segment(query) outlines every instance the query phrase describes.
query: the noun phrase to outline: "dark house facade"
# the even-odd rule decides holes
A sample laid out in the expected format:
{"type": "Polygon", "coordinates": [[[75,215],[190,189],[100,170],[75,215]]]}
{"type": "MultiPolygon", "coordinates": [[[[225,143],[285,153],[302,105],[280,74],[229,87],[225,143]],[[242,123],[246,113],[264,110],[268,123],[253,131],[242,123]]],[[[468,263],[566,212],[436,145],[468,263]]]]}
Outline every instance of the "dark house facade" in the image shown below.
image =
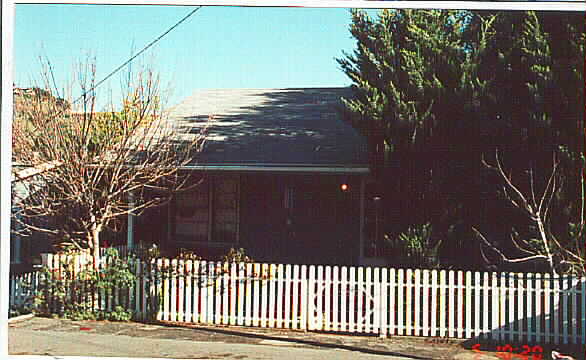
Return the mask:
{"type": "Polygon", "coordinates": [[[153,242],[159,244],[163,253],[174,255],[182,248],[208,258],[217,258],[232,248],[242,248],[257,261],[286,263],[355,264],[369,263],[367,233],[365,216],[369,202],[365,195],[370,170],[366,140],[341,118],[341,98],[351,96],[350,88],[307,88],[303,89],[235,89],[198,91],[172,110],[170,120],[181,129],[208,125],[206,144],[194,163],[181,170],[193,172],[194,181],[202,180],[194,189],[176,196],[168,206],[152,210],[137,218],[129,219],[128,243],[153,242]]]}

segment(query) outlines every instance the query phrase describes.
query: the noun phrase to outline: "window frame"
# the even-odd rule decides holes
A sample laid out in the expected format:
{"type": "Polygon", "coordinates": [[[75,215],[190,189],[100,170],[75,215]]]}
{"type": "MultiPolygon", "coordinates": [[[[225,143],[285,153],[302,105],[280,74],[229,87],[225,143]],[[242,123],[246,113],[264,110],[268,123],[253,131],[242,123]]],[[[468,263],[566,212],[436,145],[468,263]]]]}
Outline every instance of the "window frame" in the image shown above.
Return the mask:
{"type": "Polygon", "coordinates": [[[208,227],[207,232],[208,232],[206,241],[201,241],[195,240],[195,233],[190,234],[191,240],[178,240],[176,231],[177,225],[177,202],[175,199],[173,206],[174,207],[173,214],[173,242],[181,247],[189,248],[191,246],[224,247],[237,245],[240,241],[240,221],[241,195],[241,178],[240,173],[236,175],[210,175],[205,177],[203,181],[207,182],[208,190],[207,188],[208,204],[207,209],[208,215],[208,219],[207,223],[208,227]],[[235,240],[230,242],[222,241],[213,241],[215,222],[215,211],[214,196],[217,190],[217,181],[222,178],[234,179],[236,187],[235,192],[235,211],[236,215],[235,224],[235,240]]]}

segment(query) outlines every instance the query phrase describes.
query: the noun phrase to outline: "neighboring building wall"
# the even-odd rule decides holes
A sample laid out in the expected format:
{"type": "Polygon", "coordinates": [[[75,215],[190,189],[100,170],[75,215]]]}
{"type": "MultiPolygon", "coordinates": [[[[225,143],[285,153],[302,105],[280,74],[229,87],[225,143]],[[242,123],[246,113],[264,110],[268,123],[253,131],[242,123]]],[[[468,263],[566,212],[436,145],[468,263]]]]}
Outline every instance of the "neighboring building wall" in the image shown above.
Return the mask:
{"type": "MultiPolygon", "coordinates": [[[[39,260],[41,253],[50,251],[52,247],[49,239],[45,233],[37,232],[31,233],[28,237],[18,233],[22,230],[21,225],[15,219],[11,219],[10,248],[10,274],[16,274],[33,270],[33,263],[39,260]]],[[[35,191],[39,184],[38,174],[44,171],[51,170],[55,165],[55,163],[48,163],[35,168],[26,168],[22,169],[14,167],[15,174],[13,174],[11,183],[12,187],[11,191],[12,197],[12,214],[18,213],[22,201],[28,197],[31,191],[35,191]]],[[[41,218],[36,220],[35,226],[43,227],[49,219],[45,218],[41,218]]]]}

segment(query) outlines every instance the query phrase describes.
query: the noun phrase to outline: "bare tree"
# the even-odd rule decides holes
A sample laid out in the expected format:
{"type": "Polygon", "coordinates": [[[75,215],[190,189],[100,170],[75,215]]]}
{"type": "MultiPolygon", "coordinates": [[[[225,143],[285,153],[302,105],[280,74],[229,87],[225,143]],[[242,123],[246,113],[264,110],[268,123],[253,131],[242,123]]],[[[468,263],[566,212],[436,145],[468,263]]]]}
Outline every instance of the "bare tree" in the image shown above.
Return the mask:
{"type": "Polygon", "coordinates": [[[14,200],[20,205],[13,213],[13,218],[20,228],[29,232],[43,232],[51,235],[56,243],[91,249],[96,267],[99,254],[100,236],[104,229],[115,225],[121,218],[130,213],[138,215],[146,209],[164,204],[178,191],[187,189],[191,183],[187,174],[181,172],[181,167],[192,162],[203,146],[205,126],[191,129],[179,128],[168,119],[168,115],[163,109],[163,96],[158,75],[148,67],[142,66],[135,72],[128,71],[123,82],[123,97],[121,107],[116,108],[111,100],[105,111],[97,111],[96,74],[95,59],[80,64],[75,73],[75,82],[82,96],[80,103],[59,99],[49,61],[42,72],[42,85],[28,90],[16,102],[13,136],[13,162],[28,167],[42,167],[45,163],[53,166],[47,171],[37,172],[24,198],[14,200]],[[156,195],[147,197],[147,192],[156,195]]]}
{"type": "MultiPolygon", "coordinates": [[[[490,262],[484,253],[483,246],[488,247],[502,261],[508,263],[524,263],[532,261],[545,261],[550,271],[556,275],[561,272],[585,275],[584,245],[579,239],[579,234],[570,237],[569,241],[560,241],[550,229],[550,221],[552,202],[556,193],[561,187],[557,172],[559,163],[554,156],[551,173],[540,196],[536,192],[533,170],[529,170],[529,195],[524,194],[519,186],[514,184],[510,175],[505,172],[497,151],[495,165],[488,164],[483,158],[484,166],[498,174],[503,183],[502,188],[506,199],[515,207],[522,210],[536,228],[535,237],[522,238],[514,230],[510,236],[511,242],[521,255],[514,257],[506,255],[504,251],[486,238],[480,231],[475,228],[473,230],[481,242],[481,252],[485,261],[490,262]]],[[[582,218],[579,226],[583,225],[582,218]]]]}

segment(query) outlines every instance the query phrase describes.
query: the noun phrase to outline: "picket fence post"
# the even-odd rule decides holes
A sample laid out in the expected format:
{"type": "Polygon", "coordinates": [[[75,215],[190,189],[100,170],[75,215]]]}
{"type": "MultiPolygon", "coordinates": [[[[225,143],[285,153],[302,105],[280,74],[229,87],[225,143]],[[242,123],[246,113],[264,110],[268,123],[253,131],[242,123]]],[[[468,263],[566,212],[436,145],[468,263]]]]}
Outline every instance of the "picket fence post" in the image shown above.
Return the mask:
{"type": "Polygon", "coordinates": [[[429,270],[425,269],[422,272],[422,279],[423,283],[422,286],[423,308],[422,330],[421,332],[422,336],[429,336],[429,317],[430,313],[429,304],[430,286],[429,279],[429,270]]]}
{"type": "Polygon", "coordinates": [[[356,267],[350,267],[349,270],[349,316],[348,325],[349,329],[348,329],[351,333],[355,331],[355,315],[354,315],[356,295],[356,267]]]}
{"type": "Polygon", "coordinates": [[[323,324],[323,329],[327,331],[331,330],[331,321],[333,313],[331,304],[332,292],[333,287],[332,284],[332,274],[330,266],[326,266],[323,280],[319,280],[323,285],[323,290],[322,294],[324,295],[324,301],[325,321],[323,324]]]}
{"type": "Polygon", "coordinates": [[[437,323],[438,311],[437,304],[438,294],[439,288],[437,283],[438,279],[438,270],[432,270],[431,275],[431,327],[430,336],[435,337],[438,327],[437,323]]]}
{"type": "Polygon", "coordinates": [[[208,262],[208,283],[206,284],[207,290],[206,288],[207,294],[206,296],[207,300],[207,304],[206,308],[207,312],[207,323],[212,324],[217,323],[216,321],[217,317],[214,316],[215,312],[214,305],[216,298],[217,297],[213,295],[216,293],[217,286],[217,282],[216,263],[214,262],[208,262]]]}
{"type": "MultiPolygon", "coordinates": [[[[149,264],[138,259],[129,260],[129,266],[136,278],[127,290],[117,286],[111,291],[100,291],[97,306],[101,310],[113,309],[115,305],[126,305],[135,312],[135,318],[145,320],[155,310],[157,320],[253,326],[377,334],[382,337],[389,335],[405,335],[468,338],[480,336],[504,343],[510,342],[584,344],[586,335],[586,279],[568,275],[554,276],[536,273],[484,272],[306,265],[212,262],[158,258],[149,264]]],[[[85,286],[79,277],[84,266],[90,266],[83,253],[70,258],[64,255],[48,254],[43,259],[54,275],[68,282],[67,301],[80,296],[73,291],[85,286]],[[67,264],[66,260],[71,260],[72,277],[64,278],[67,264]]],[[[11,306],[18,305],[39,291],[40,272],[10,275],[9,300],[11,306]]],[[[54,312],[62,310],[62,305],[48,288],[49,309],[54,312]]],[[[105,259],[97,265],[101,268],[108,265],[105,259]]]]}
{"type": "Polygon", "coordinates": [[[364,271],[365,279],[361,273],[360,277],[361,281],[364,281],[362,288],[359,294],[361,300],[363,298],[363,304],[361,301],[361,305],[360,314],[362,315],[360,321],[360,326],[359,331],[370,333],[370,315],[368,311],[369,307],[370,298],[371,290],[371,267],[364,268],[363,266],[359,268],[364,271]]]}
{"type": "Polygon", "coordinates": [[[333,305],[332,310],[332,325],[331,329],[334,331],[339,331],[340,321],[339,301],[340,295],[339,270],[339,266],[334,266],[332,269],[332,294],[333,296],[332,301],[333,305]]]}
{"type": "Polygon", "coordinates": [[[373,271],[373,279],[374,303],[372,308],[374,311],[373,322],[372,327],[373,329],[372,332],[380,334],[380,326],[381,304],[381,289],[380,274],[380,270],[377,266],[373,271]]]}
{"type": "Polygon", "coordinates": [[[484,334],[487,339],[489,336],[489,329],[488,325],[489,323],[488,308],[489,304],[488,299],[489,290],[492,300],[492,318],[490,321],[490,328],[491,338],[494,340],[499,340],[504,341],[505,309],[504,303],[505,299],[504,286],[504,277],[501,277],[501,286],[499,290],[498,274],[494,272],[490,276],[491,287],[489,287],[489,274],[484,272],[484,290],[486,295],[485,298],[486,301],[484,307],[484,334]]]}
{"type": "Polygon", "coordinates": [[[341,278],[340,283],[341,287],[340,291],[341,301],[341,306],[340,313],[341,317],[340,322],[340,327],[339,327],[341,331],[349,331],[349,326],[347,321],[348,307],[347,308],[348,300],[348,269],[345,265],[341,269],[341,278]]]}
{"type": "Polygon", "coordinates": [[[300,289],[301,293],[300,296],[301,300],[300,317],[300,329],[307,330],[308,328],[308,290],[307,269],[307,265],[302,265],[300,271],[300,278],[301,284],[300,289]]]}
{"type": "Polygon", "coordinates": [[[268,278],[271,274],[268,274],[268,264],[261,264],[261,275],[260,279],[261,293],[261,302],[260,325],[262,327],[267,327],[267,319],[268,297],[268,278]]]}
{"type": "Polygon", "coordinates": [[[277,304],[276,315],[277,313],[276,321],[276,325],[279,329],[283,327],[283,302],[284,282],[286,281],[284,277],[285,276],[284,269],[284,264],[278,264],[276,270],[277,275],[275,280],[277,287],[277,304]]]}
{"type": "Polygon", "coordinates": [[[229,294],[230,298],[229,321],[228,321],[230,325],[236,325],[236,305],[237,283],[237,262],[232,262],[229,264],[230,268],[230,273],[229,277],[230,283],[230,289],[229,294]]]}
{"type": "Polygon", "coordinates": [[[193,308],[191,317],[193,322],[198,323],[202,323],[201,314],[202,314],[200,300],[201,288],[203,276],[202,271],[202,266],[199,260],[194,260],[191,268],[192,274],[192,308],[193,308]]]}
{"type": "Polygon", "coordinates": [[[285,306],[284,311],[284,321],[283,326],[286,328],[292,328],[291,313],[291,286],[298,286],[295,282],[295,278],[292,277],[292,269],[290,264],[285,265],[284,286],[285,296],[284,294],[285,299],[284,306],[285,306]]]}
{"type": "Polygon", "coordinates": [[[314,330],[314,323],[310,320],[315,320],[314,314],[316,311],[315,301],[316,293],[315,288],[316,284],[315,277],[315,266],[310,264],[309,268],[309,272],[307,282],[307,288],[306,292],[302,291],[302,297],[306,293],[305,298],[306,296],[306,311],[308,324],[307,323],[305,329],[310,330],[314,330]],[[307,302],[307,299],[309,299],[309,302],[307,302]]]}
{"type": "Polygon", "coordinates": [[[386,338],[388,333],[387,324],[387,315],[389,311],[388,306],[387,300],[388,280],[388,272],[386,268],[382,268],[381,271],[380,296],[379,301],[379,307],[380,311],[379,318],[379,331],[380,337],[386,338]]]}
{"type": "Polygon", "coordinates": [[[412,312],[413,314],[412,308],[413,304],[412,299],[412,288],[413,290],[412,280],[413,276],[412,269],[407,269],[405,273],[405,308],[404,329],[405,329],[403,334],[408,336],[412,335],[412,312]]]}
{"type": "Polygon", "coordinates": [[[244,263],[237,264],[238,270],[237,268],[238,274],[237,280],[238,288],[238,293],[237,300],[238,298],[237,311],[238,315],[237,322],[238,325],[244,325],[244,303],[245,299],[244,296],[245,284],[246,286],[245,279],[245,270],[246,264],[244,263]]]}
{"type": "Polygon", "coordinates": [[[276,315],[276,287],[277,283],[276,282],[277,272],[275,264],[269,264],[269,304],[268,312],[269,310],[268,323],[268,327],[272,328],[275,327],[276,315]]]}
{"type": "Polygon", "coordinates": [[[472,306],[472,293],[473,289],[472,282],[472,274],[470,271],[466,271],[465,276],[465,292],[466,290],[465,299],[465,322],[463,322],[465,329],[465,337],[470,339],[472,332],[472,318],[471,314],[472,306]]]}

